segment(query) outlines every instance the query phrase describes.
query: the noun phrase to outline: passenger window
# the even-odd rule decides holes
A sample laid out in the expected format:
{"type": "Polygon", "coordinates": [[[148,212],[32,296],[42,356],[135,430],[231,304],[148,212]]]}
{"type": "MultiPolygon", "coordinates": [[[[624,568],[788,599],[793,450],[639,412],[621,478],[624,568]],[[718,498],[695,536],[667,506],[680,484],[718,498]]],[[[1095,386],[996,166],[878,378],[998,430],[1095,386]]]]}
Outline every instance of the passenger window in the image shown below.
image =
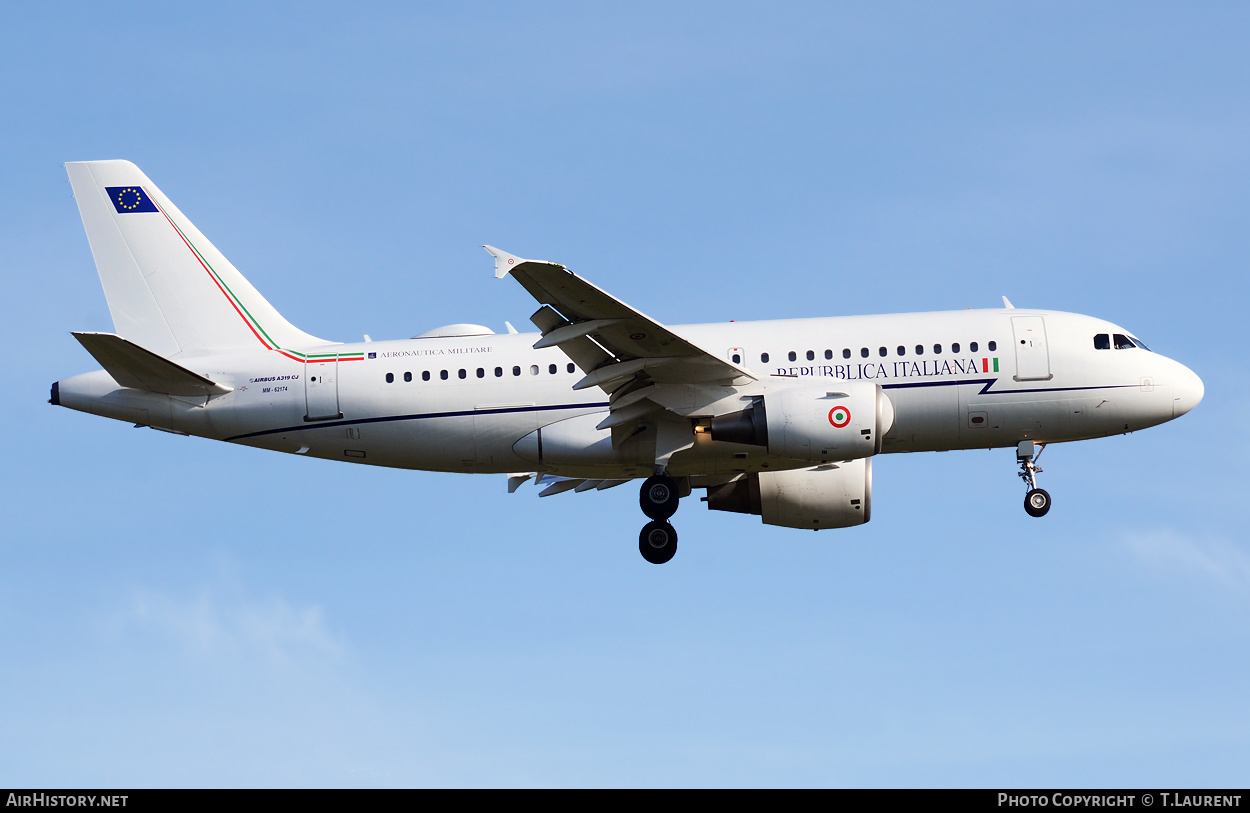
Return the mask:
{"type": "Polygon", "coordinates": [[[741,364],[741,358],[738,353],[734,353],[731,358],[731,359],[734,364],[741,364]]]}
{"type": "Polygon", "coordinates": [[[942,344],[933,344],[933,351],[936,356],[937,355],[942,353],[942,344]]]}
{"type": "Polygon", "coordinates": [[[810,361],[810,360],[814,360],[815,356],[815,355],[814,351],[809,350],[806,354],[806,359],[810,361]]]}
{"type": "Polygon", "coordinates": [[[957,354],[960,352],[960,343],[952,343],[951,348],[951,352],[957,354]]]}
{"type": "Polygon", "coordinates": [[[531,365],[530,369],[531,375],[535,375],[535,376],[539,374],[539,369],[538,365],[531,365]]]}
{"type": "Polygon", "coordinates": [[[571,362],[567,364],[567,372],[571,374],[576,373],[576,365],[571,362]]]}
{"type": "Polygon", "coordinates": [[[503,377],[503,367],[496,367],[494,373],[496,377],[503,377]]]}
{"type": "Polygon", "coordinates": [[[516,376],[520,376],[521,374],[521,370],[520,366],[514,366],[513,369],[513,375],[516,376]]]}
{"type": "Polygon", "coordinates": [[[394,383],[394,374],[388,372],[385,377],[386,383],[394,383]]]}
{"type": "Polygon", "coordinates": [[[852,355],[850,348],[844,348],[842,355],[844,359],[850,359],[852,355]]]}
{"type": "Polygon", "coordinates": [[[441,370],[440,373],[440,377],[443,381],[448,379],[448,371],[446,370],[441,370]]]}
{"type": "Polygon", "coordinates": [[[458,372],[458,377],[463,380],[467,378],[467,371],[462,368],[458,372]]]}
{"type": "Polygon", "coordinates": [[[550,374],[556,374],[557,370],[557,364],[550,364],[548,370],[550,374]]]}
{"type": "Polygon", "coordinates": [[[1103,350],[1110,349],[1110,339],[1109,334],[1097,334],[1094,338],[1094,348],[1097,350],[1103,350]]]}
{"type": "Polygon", "coordinates": [[[900,345],[896,350],[898,356],[905,356],[905,347],[900,345]]]}
{"type": "Polygon", "coordinates": [[[411,382],[412,380],[412,373],[410,372],[405,372],[404,375],[404,381],[407,382],[411,382]]]}
{"type": "Polygon", "coordinates": [[[795,361],[797,357],[795,352],[791,350],[788,354],[788,360],[792,362],[795,361]]]}
{"type": "Polygon", "coordinates": [[[861,358],[868,358],[870,354],[870,350],[866,347],[862,347],[860,352],[861,358]]]}
{"type": "Polygon", "coordinates": [[[922,355],[924,350],[924,346],[919,344],[915,346],[915,355],[922,355]]]}
{"type": "Polygon", "coordinates": [[[760,358],[762,363],[768,363],[769,359],[769,354],[765,352],[766,353],[762,353],[760,358]]]}
{"type": "Polygon", "coordinates": [[[422,381],[429,381],[431,377],[429,370],[422,372],[422,381]]]}
{"type": "Polygon", "coordinates": [[[974,353],[978,352],[978,342],[971,342],[969,346],[970,352],[974,353]]]}
{"type": "Polygon", "coordinates": [[[879,356],[883,357],[887,356],[888,350],[887,352],[887,348],[883,347],[879,347],[879,356]]]}
{"type": "Polygon", "coordinates": [[[482,368],[477,368],[476,372],[477,378],[485,378],[485,370],[482,368]]]}
{"type": "Polygon", "coordinates": [[[1134,346],[1132,342],[1125,336],[1121,334],[1114,334],[1115,349],[1132,349],[1134,346]]]}
{"type": "Polygon", "coordinates": [[[988,351],[992,352],[996,351],[996,342],[991,340],[988,344],[988,351]]]}

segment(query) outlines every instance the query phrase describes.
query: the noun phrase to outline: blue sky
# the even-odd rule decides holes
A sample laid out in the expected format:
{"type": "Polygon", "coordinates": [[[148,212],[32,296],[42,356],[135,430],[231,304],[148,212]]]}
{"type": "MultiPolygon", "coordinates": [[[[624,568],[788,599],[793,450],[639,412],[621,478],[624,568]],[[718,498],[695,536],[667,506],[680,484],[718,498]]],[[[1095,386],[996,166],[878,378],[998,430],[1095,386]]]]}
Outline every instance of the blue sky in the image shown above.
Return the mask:
{"type": "Polygon", "coordinates": [[[2,409],[9,440],[0,473],[0,785],[37,786],[724,786],[1245,786],[1250,758],[1250,560],[1240,508],[1246,481],[1244,311],[1250,187],[1250,13],[1242,4],[718,3],[213,4],[43,3],[7,10],[0,38],[1,233],[9,307],[0,329],[11,352],[2,409]],[[873,522],[857,529],[809,535],[683,504],[679,556],[659,569],[638,558],[635,489],[538,499],[532,486],[508,496],[503,476],[456,476],[331,464],[154,432],[46,405],[50,382],[95,367],[68,331],[113,329],[61,163],[104,158],[133,159],[292,323],[327,339],[396,338],[457,321],[525,327],[534,304],[515,282],[494,280],[482,243],[562,263],[663,322],[696,322],[997,306],[1004,293],[1018,305],[1081,312],[1116,321],[1205,378],[1207,398],[1190,416],[1143,433],[1051,448],[1041,460],[1056,507],[1041,522],[1025,516],[1011,450],[891,456],[876,460],[873,522]]]}

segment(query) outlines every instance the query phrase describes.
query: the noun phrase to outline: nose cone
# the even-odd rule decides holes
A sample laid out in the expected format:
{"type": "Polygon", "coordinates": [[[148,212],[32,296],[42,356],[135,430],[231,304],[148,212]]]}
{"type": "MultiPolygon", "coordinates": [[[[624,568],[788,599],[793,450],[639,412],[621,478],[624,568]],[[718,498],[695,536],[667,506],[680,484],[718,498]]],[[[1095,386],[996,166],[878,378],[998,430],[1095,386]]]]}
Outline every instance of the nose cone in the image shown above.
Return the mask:
{"type": "Polygon", "coordinates": [[[1190,411],[1202,400],[1205,390],[1202,380],[1192,371],[1186,367],[1181,366],[1179,371],[1174,380],[1173,417],[1178,417],[1190,411]]]}

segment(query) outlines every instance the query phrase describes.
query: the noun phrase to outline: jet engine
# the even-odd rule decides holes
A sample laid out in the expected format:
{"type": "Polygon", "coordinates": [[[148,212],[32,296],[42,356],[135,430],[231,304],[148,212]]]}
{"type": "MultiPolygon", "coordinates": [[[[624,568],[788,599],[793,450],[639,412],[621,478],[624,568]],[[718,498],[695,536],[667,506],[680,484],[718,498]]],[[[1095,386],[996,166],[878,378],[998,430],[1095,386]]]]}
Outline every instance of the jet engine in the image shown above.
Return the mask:
{"type": "Polygon", "coordinates": [[[759,472],[720,486],[708,487],[708,509],[760,515],[763,523],[785,527],[818,529],[850,527],[867,523],[871,515],[871,459],[866,458],[807,469],[759,472]]]}
{"type": "Polygon", "coordinates": [[[893,426],[894,407],[879,385],[865,381],[844,381],[832,380],[825,384],[793,386],[765,393],[745,410],[712,418],[710,433],[712,440],[767,447],[769,454],[820,463],[869,457],[881,451],[882,437],[893,426]]]}

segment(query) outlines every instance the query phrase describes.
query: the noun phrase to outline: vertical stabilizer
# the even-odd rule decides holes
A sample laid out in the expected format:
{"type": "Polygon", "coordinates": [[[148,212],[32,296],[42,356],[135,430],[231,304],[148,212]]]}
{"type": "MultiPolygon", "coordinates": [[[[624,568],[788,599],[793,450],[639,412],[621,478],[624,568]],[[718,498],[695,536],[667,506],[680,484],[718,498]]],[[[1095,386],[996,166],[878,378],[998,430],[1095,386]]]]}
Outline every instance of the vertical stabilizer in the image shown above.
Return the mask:
{"type": "Polygon", "coordinates": [[[163,357],[226,350],[305,347],[328,343],[299,330],[284,319],[236,269],[132,162],[116,160],[65,164],[118,335],[163,357]]]}

